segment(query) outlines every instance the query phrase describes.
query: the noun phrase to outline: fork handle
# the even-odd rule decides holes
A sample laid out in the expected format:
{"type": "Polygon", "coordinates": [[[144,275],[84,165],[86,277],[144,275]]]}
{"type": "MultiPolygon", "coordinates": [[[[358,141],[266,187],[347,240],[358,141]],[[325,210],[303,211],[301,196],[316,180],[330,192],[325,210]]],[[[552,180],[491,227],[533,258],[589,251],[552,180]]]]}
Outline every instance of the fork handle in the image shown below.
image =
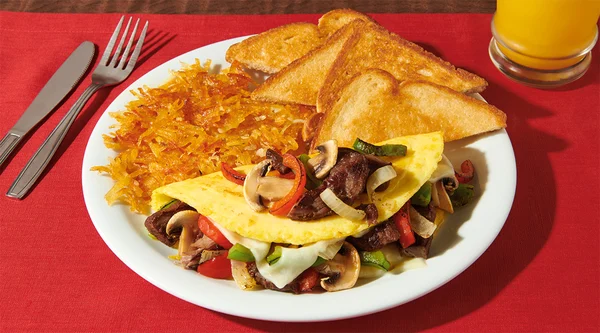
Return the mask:
{"type": "Polygon", "coordinates": [[[45,169],[60,145],[69,129],[80,112],[92,95],[98,90],[104,86],[93,82],[82,94],[63,118],[38,149],[17,177],[9,189],[6,195],[13,198],[22,199],[28,192],[45,169]]]}
{"type": "Polygon", "coordinates": [[[5,136],[0,142],[0,168],[11,153],[21,140],[22,136],[15,133],[9,132],[5,136]]]}

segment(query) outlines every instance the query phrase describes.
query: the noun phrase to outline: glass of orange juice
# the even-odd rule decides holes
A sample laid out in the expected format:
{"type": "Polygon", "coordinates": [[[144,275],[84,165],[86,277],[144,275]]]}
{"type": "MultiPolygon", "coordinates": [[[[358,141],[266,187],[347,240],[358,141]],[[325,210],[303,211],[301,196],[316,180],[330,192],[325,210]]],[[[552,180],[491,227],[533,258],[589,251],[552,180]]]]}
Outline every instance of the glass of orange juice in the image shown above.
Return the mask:
{"type": "Polygon", "coordinates": [[[492,37],[489,47],[489,54],[496,67],[510,78],[525,84],[542,88],[553,88],[574,81],[584,75],[591,63],[591,51],[598,38],[597,22],[600,15],[600,0],[497,0],[497,9],[492,22],[492,37]]]}

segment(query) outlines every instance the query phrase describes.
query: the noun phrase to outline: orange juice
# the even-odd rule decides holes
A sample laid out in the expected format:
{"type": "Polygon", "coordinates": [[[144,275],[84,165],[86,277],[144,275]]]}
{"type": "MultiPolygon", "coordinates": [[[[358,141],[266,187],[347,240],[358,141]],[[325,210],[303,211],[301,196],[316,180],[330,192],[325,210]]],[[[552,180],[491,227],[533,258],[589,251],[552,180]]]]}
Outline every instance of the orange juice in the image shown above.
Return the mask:
{"type": "Polygon", "coordinates": [[[494,35],[498,43],[499,49],[510,59],[516,63],[531,68],[546,70],[561,69],[578,63],[593,44],[597,35],[597,22],[600,15],[600,0],[497,0],[497,10],[493,20],[494,35]]]}

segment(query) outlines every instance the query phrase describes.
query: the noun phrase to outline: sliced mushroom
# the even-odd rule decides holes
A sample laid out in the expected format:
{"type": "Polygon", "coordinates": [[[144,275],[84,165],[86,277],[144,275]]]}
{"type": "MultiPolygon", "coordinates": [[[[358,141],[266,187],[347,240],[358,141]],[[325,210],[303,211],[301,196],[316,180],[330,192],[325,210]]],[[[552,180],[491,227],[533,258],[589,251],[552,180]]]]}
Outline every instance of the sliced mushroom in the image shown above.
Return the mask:
{"type": "Polygon", "coordinates": [[[199,231],[198,222],[199,215],[196,211],[190,210],[186,210],[174,214],[168,222],[166,228],[167,236],[176,230],[181,229],[181,234],[179,240],[178,251],[178,255],[181,256],[186,252],[187,252],[190,246],[196,239],[199,231]]]}
{"type": "Polygon", "coordinates": [[[266,175],[270,169],[272,162],[269,158],[259,163],[247,174],[244,182],[243,189],[244,197],[246,201],[254,211],[263,211],[266,207],[262,203],[261,197],[258,192],[259,182],[260,184],[260,178],[266,175]]]}
{"type": "Polygon", "coordinates": [[[277,177],[266,176],[259,178],[259,182],[258,191],[259,196],[267,199],[271,201],[279,200],[284,197],[292,190],[294,183],[294,179],[288,179],[277,177]]]}
{"type": "MultiPolygon", "coordinates": [[[[444,186],[442,181],[439,181],[435,183],[435,192],[437,199],[438,200],[434,199],[434,204],[438,203],[437,204],[437,206],[441,209],[447,212],[452,213],[454,212],[452,203],[451,202],[450,198],[444,186]]],[[[432,194],[433,196],[433,192],[432,190],[432,194]]]]}
{"type": "Polygon", "coordinates": [[[309,165],[313,168],[315,175],[319,179],[323,179],[331,169],[337,163],[338,149],[337,140],[330,140],[315,148],[321,153],[308,161],[309,165]]]}
{"type": "Polygon", "coordinates": [[[453,175],[452,177],[443,178],[442,181],[442,182],[447,193],[452,193],[457,189],[459,185],[459,181],[457,180],[456,176],[453,175]]]}
{"type": "Polygon", "coordinates": [[[355,285],[360,273],[360,258],[357,251],[354,246],[347,242],[344,242],[343,246],[333,259],[328,261],[319,267],[320,272],[328,276],[321,280],[321,286],[327,291],[337,291],[351,288],[355,285]]]}

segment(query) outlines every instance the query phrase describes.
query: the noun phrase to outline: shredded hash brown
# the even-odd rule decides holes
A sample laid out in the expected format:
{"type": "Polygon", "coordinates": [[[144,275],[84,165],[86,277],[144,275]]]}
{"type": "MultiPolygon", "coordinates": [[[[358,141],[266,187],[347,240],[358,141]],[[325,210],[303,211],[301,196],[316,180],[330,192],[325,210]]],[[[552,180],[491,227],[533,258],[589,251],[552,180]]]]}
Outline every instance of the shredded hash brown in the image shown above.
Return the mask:
{"type": "Polygon", "coordinates": [[[229,69],[223,70],[218,74],[209,73],[211,66],[210,60],[202,64],[197,58],[195,64],[183,65],[182,69],[172,72],[172,78],[165,84],[156,88],[145,87],[130,91],[136,96],[136,100],[129,102],[124,111],[109,113],[118,123],[111,127],[115,131],[103,136],[106,147],[117,151],[118,155],[105,166],[96,166],[91,169],[105,173],[114,179],[115,183],[105,197],[109,204],[120,202],[130,205],[131,210],[143,214],[148,213],[152,190],[167,184],[192,178],[219,170],[221,161],[234,166],[256,163],[264,158],[267,147],[283,153],[305,149],[300,136],[304,121],[314,113],[314,109],[297,105],[283,105],[250,100],[250,87],[255,84],[250,76],[242,70],[241,66],[234,62],[229,69]]]}

